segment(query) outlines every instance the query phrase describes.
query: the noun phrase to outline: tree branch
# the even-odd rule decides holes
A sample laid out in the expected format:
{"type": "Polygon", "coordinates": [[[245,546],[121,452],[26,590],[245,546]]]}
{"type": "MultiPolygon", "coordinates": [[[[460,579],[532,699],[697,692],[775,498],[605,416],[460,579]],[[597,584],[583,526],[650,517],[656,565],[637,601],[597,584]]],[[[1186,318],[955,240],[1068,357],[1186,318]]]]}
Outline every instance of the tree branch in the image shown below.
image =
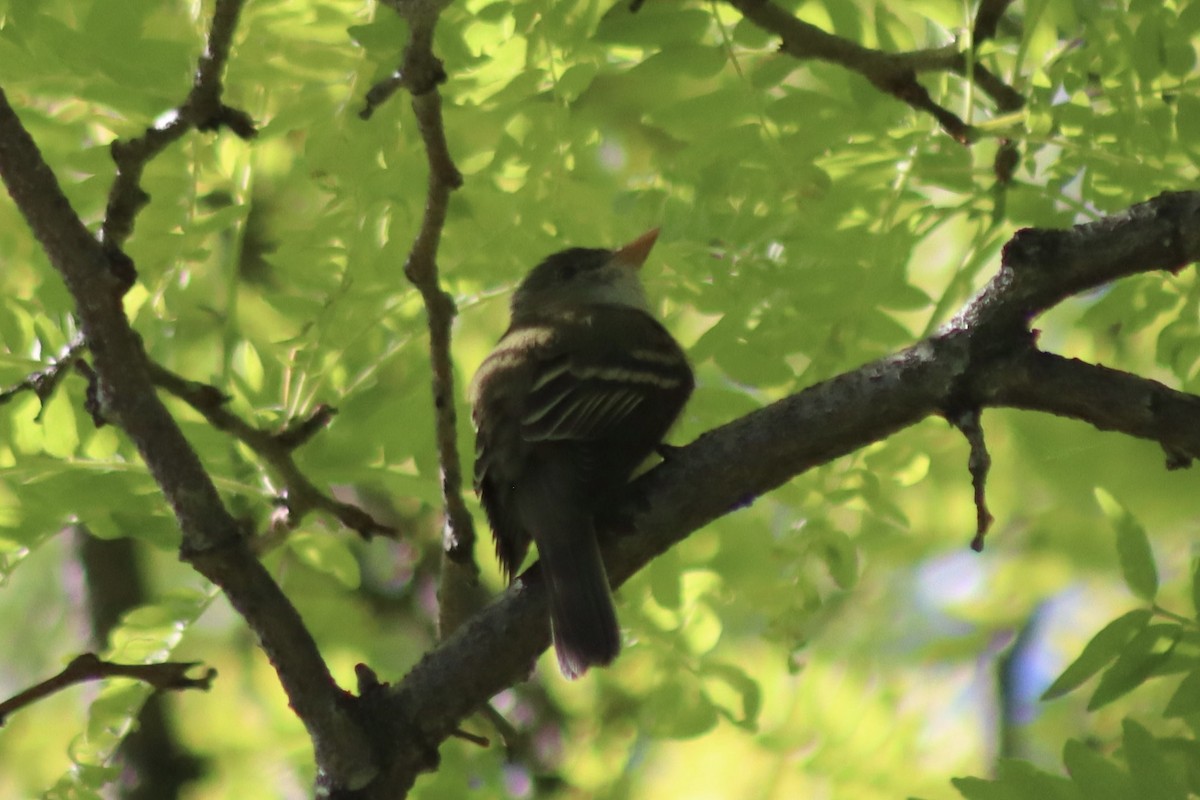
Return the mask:
{"type": "Polygon", "coordinates": [[[291,422],[280,431],[269,431],[255,427],[225,408],[229,398],[214,386],[185,379],[156,363],[150,362],[151,378],[156,385],[185,402],[202,415],[215,429],[228,433],[254,451],[275,474],[285,487],[280,496],[285,512],[281,521],[284,529],[293,530],[311,510],[321,510],[335,517],[341,524],[368,539],[377,534],[392,535],[396,531],[376,520],[361,508],[338,500],[320,491],[299,468],[293,456],[294,451],[327,426],[337,410],[328,405],[318,405],[305,419],[291,422]]]}
{"type": "Polygon", "coordinates": [[[433,33],[441,10],[449,3],[442,0],[392,0],[386,3],[407,21],[410,33],[400,69],[390,78],[369,91],[363,117],[368,119],[376,106],[401,86],[408,89],[427,157],[429,172],[424,217],[405,263],[404,274],[422,295],[429,328],[433,402],[446,522],[443,534],[443,563],[439,591],[439,632],[445,637],[486,601],[479,583],[479,570],[474,558],[475,531],[473,519],[463,499],[463,468],[458,452],[457,397],[451,348],[452,321],[457,313],[453,299],[441,286],[437,262],[437,252],[452,192],[462,186],[463,179],[450,154],[444,128],[441,97],[437,87],[446,77],[441,61],[433,53],[433,33]]]}
{"type": "Polygon", "coordinates": [[[4,724],[8,715],[45,697],[78,683],[114,677],[130,678],[145,682],[159,690],[201,689],[207,691],[217,671],[209,667],[200,678],[189,678],[186,673],[194,667],[199,666],[199,662],[165,662],[150,664],[123,664],[103,661],[92,653],[85,653],[74,658],[62,672],[0,703],[0,727],[4,724]]]}
{"type": "Polygon", "coordinates": [[[128,276],[112,267],[121,263],[87,231],[4,94],[0,89],[0,178],[75,300],[81,327],[93,357],[98,383],[98,398],[105,418],[120,426],[133,442],[173,510],[183,535],[181,557],[219,586],[257,634],[293,706],[312,738],[320,768],[344,785],[362,785],[376,771],[367,737],[349,711],[345,695],[335,684],[299,614],[248,548],[244,535],[222,502],[197,456],[155,393],[141,341],[131,328],[121,303],[128,276]]]}
{"type": "MultiPolygon", "coordinates": [[[[1055,302],[1113,279],[1141,272],[1176,269],[1200,258],[1200,192],[1164,194],[1116,216],[1063,231],[1021,230],[1005,249],[1002,268],[990,284],[945,328],[910,348],[814,386],[707,433],[688,446],[672,450],[667,460],[635,481],[624,508],[638,534],[609,540],[602,546],[611,579],[617,586],[661,553],[707,523],[744,506],[809,469],[884,438],[931,415],[943,415],[951,407],[1006,405],[1044,410],[1164,444],[1177,464],[1200,455],[1200,399],[1135,376],[1035,351],[1027,323],[1055,302]]],[[[518,578],[505,594],[430,652],[402,680],[371,705],[389,742],[385,770],[367,793],[372,799],[395,796],[410,787],[419,772],[436,765],[436,747],[470,714],[500,690],[528,675],[535,657],[550,644],[545,591],[536,565],[518,578]]]]}
{"type": "Polygon", "coordinates": [[[38,398],[42,406],[35,419],[40,420],[46,404],[70,369],[76,366],[79,354],[84,348],[83,336],[77,336],[48,366],[30,374],[25,378],[12,386],[0,390],[0,405],[6,404],[25,391],[32,391],[38,398]]]}
{"type": "Polygon", "coordinates": [[[977,10],[973,27],[973,45],[977,48],[985,41],[995,37],[1000,20],[1013,0],[982,0],[977,10]]]}
{"type": "Polygon", "coordinates": [[[1001,111],[1011,111],[1024,106],[1024,97],[954,46],[896,54],[885,53],[828,33],[800,19],[768,0],[727,0],[749,20],[764,30],[782,37],[780,49],[800,60],[817,59],[836,64],[861,75],[882,91],[893,96],[917,110],[932,115],[947,133],[965,145],[977,139],[977,132],[957,115],[935,102],[928,92],[916,79],[918,72],[947,71],[963,76],[970,74],[976,85],[993,99],[1001,111]]]}
{"type": "Polygon", "coordinates": [[[244,112],[224,105],[221,101],[223,90],[221,78],[244,0],[217,0],[206,46],[195,74],[193,88],[184,103],[163,116],[141,136],[128,142],[117,140],[112,143],[111,153],[117,168],[116,178],[111,188],[100,238],[114,259],[132,232],[136,216],[151,198],[139,185],[145,166],[163,150],[191,130],[214,131],[226,126],[244,140],[256,135],[253,120],[244,112]]]}
{"type": "Polygon", "coordinates": [[[1192,460],[1200,456],[1200,397],[1171,389],[1156,381],[1106,367],[1030,349],[1015,355],[999,369],[979,376],[975,388],[988,405],[1039,411],[1088,422],[1100,430],[1113,431],[1160,443],[1168,457],[1166,466],[1171,469],[1189,466],[1192,460]]]}

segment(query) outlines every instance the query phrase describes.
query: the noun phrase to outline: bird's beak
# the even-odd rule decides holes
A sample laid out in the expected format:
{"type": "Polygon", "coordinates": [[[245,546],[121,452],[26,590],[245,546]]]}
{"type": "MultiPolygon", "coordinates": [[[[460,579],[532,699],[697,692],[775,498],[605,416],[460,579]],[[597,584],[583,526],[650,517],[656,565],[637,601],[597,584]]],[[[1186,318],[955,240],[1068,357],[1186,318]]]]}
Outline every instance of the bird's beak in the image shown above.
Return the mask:
{"type": "Polygon", "coordinates": [[[613,260],[632,270],[640,269],[657,239],[660,229],[654,228],[643,234],[614,252],[613,260]]]}

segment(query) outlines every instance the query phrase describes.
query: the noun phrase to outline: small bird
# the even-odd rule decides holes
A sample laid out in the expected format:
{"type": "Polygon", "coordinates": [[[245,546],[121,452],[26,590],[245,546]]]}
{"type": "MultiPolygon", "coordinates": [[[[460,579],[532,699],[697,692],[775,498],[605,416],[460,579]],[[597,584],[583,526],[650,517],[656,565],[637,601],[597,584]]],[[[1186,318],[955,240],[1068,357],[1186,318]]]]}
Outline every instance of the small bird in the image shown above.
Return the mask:
{"type": "Polygon", "coordinates": [[[570,679],[582,675],[590,666],[610,664],[620,650],[620,631],[597,539],[596,515],[615,507],[634,470],[656,449],[695,387],[692,371],[680,346],[652,314],[638,272],[659,235],[655,228],[617,250],[572,248],[547,257],[521,282],[512,299],[510,326],[474,377],[469,392],[476,433],[475,484],[493,531],[499,560],[510,582],[534,541],[548,592],[554,644],[561,672],[570,679]]]}

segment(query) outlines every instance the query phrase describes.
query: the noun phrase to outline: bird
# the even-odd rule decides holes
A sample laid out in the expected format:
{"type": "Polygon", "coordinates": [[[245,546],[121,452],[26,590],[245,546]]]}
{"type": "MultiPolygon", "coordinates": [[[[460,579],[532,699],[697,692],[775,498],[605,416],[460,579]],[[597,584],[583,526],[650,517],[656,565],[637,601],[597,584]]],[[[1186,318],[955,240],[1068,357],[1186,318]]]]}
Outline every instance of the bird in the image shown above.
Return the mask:
{"type": "Polygon", "coordinates": [[[639,272],[660,232],[656,227],[617,249],[575,247],[548,256],[524,277],[510,300],[510,325],[474,376],[468,392],[476,434],[475,487],[491,527],[500,564],[510,583],[535,543],[549,602],[552,637],[560,670],[569,680],[583,675],[589,667],[611,664],[621,649],[620,629],[597,537],[597,517],[616,508],[635,470],[657,449],[694,389],[694,376],[684,350],[652,313],[639,272]]]}

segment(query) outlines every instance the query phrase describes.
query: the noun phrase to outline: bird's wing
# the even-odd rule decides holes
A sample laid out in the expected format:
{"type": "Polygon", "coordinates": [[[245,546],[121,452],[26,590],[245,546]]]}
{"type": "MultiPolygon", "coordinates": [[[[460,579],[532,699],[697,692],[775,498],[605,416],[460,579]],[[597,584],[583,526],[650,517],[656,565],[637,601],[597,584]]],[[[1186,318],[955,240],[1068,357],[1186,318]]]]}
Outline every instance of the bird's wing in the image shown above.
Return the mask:
{"type": "Polygon", "coordinates": [[[654,401],[665,395],[687,396],[691,387],[691,373],[684,356],[675,343],[656,321],[642,312],[612,309],[608,312],[621,315],[615,326],[600,326],[611,333],[603,337],[571,337],[574,343],[569,351],[551,347],[541,354],[526,397],[522,417],[522,435],[528,441],[589,441],[602,438],[644,406],[659,407],[654,401]]]}

